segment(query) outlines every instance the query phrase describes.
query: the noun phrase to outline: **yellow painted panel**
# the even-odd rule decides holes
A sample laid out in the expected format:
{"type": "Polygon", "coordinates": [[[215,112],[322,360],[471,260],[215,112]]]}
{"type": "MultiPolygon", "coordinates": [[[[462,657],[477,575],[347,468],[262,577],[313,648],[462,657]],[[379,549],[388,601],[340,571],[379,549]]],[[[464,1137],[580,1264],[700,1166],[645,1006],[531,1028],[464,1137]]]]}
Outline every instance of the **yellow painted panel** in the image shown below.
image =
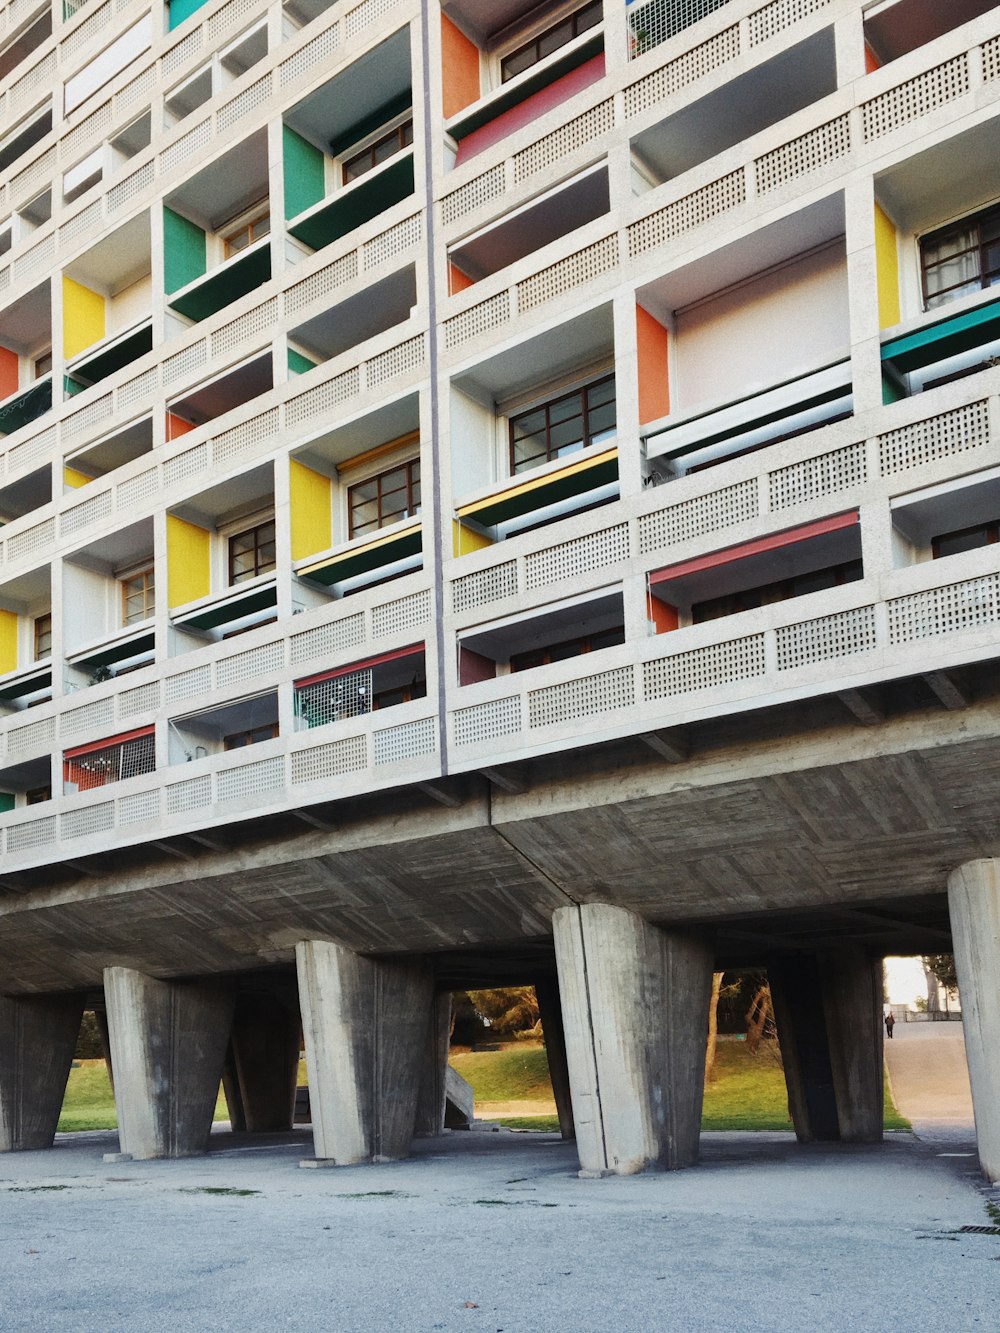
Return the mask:
{"type": "Polygon", "coordinates": [[[0,608],[0,675],[16,670],[18,664],[17,659],[18,635],[18,616],[13,612],[0,608]]]}
{"type": "Polygon", "coordinates": [[[174,515],[167,515],[168,576],[168,604],[171,609],[208,595],[211,590],[210,565],[211,536],[209,532],[174,515]]]}
{"type": "Polygon", "coordinates": [[[80,488],[90,483],[93,478],[68,466],[64,466],[64,484],[74,488],[80,488]]]}
{"type": "Polygon", "coordinates": [[[561,479],[600,465],[617,456],[617,445],[616,447],[589,458],[523,483],[509,487],[505,490],[465,505],[458,507],[456,511],[460,518],[497,503],[546,486],[556,479],[561,479]]]}
{"type": "Polygon", "coordinates": [[[477,530],[453,520],[453,543],[455,558],[490,546],[494,543],[491,538],[477,530]]]}
{"type": "Polygon", "coordinates": [[[68,361],[87,348],[105,338],[105,301],[101,295],[64,276],[63,281],[63,316],[64,356],[68,361]]]}
{"type": "Polygon", "coordinates": [[[878,301],[880,329],[886,329],[900,322],[901,316],[899,290],[899,266],[896,228],[878,204],[875,204],[875,229],[878,301]]]}
{"type": "Polygon", "coordinates": [[[290,463],[290,506],[292,559],[298,560],[328,549],[332,546],[331,479],[293,459],[290,463]]]}

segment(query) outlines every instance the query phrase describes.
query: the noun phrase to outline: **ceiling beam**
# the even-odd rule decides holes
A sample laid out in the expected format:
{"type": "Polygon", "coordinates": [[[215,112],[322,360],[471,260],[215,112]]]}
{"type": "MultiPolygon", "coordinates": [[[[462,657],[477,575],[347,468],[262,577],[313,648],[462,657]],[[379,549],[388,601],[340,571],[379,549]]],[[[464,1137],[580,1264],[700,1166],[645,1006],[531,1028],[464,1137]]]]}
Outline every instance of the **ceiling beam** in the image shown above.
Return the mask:
{"type": "Polygon", "coordinates": [[[517,768],[509,767],[505,770],[494,768],[484,768],[479,771],[489,781],[491,785],[505,792],[516,795],[523,794],[528,790],[528,784],[522,777],[518,776],[517,768]]]}
{"type": "Polygon", "coordinates": [[[438,803],[449,808],[456,808],[462,804],[461,799],[450,791],[439,782],[416,782],[416,788],[438,803]]]}
{"type": "Polygon", "coordinates": [[[691,748],[689,736],[680,728],[669,728],[643,734],[639,737],[646,746],[668,762],[675,763],[683,762],[690,756],[691,748]]]}
{"type": "Polygon", "coordinates": [[[856,721],[865,726],[873,726],[885,721],[885,713],[879,704],[875,702],[871,695],[858,689],[850,689],[836,692],[836,696],[852,714],[856,721]]]}
{"type": "Polygon", "coordinates": [[[953,675],[946,671],[941,670],[923,673],[924,680],[944,707],[949,710],[956,710],[968,707],[971,700],[956,682],[953,675]]]}

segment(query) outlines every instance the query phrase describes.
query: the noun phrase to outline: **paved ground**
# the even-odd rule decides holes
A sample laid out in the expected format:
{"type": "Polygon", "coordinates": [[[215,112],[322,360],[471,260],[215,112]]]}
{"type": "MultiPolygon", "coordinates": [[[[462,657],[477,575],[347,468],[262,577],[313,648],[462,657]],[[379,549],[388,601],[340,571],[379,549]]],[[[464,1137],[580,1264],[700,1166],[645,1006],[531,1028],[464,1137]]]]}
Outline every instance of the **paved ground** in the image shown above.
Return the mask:
{"type": "Polygon", "coordinates": [[[972,1103],[965,1054],[962,1023],[957,1022],[942,1023],[896,1023],[892,1040],[885,1043],[887,1061],[895,1100],[898,1108],[911,1122],[918,1136],[927,1140],[969,1140],[974,1138],[972,1103]]]}
{"type": "Polygon", "coordinates": [[[117,1144],[114,1134],[62,1136],[51,1152],[13,1155],[0,1161],[0,1329],[116,1333],[294,1329],[308,1332],[599,1333],[664,1329],[680,1333],[857,1332],[996,1329],[1000,1294],[1000,1236],[962,1235],[956,1228],[989,1223],[984,1197],[969,1174],[973,1163],[901,1134],[872,1149],[801,1149],[786,1135],[705,1135],[703,1163],[693,1171],[598,1181],[578,1180],[574,1152],[555,1137],[498,1133],[453,1134],[421,1143],[407,1163],[326,1171],[300,1171],[296,1162],[311,1149],[307,1133],[277,1137],[265,1145],[216,1134],[209,1158],[104,1166],[100,1155],[117,1144]]]}

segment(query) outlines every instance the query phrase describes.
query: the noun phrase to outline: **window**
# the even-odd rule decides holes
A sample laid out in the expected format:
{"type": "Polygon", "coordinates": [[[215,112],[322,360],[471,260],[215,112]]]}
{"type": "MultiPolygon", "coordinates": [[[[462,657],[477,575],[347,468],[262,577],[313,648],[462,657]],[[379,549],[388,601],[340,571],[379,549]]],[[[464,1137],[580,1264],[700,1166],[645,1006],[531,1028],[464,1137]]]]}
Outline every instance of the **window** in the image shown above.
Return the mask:
{"type": "Polygon", "coordinates": [[[924,236],[920,243],[921,264],[925,308],[930,309],[1000,283],[1000,204],[924,236]]]}
{"type": "Polygon", "coordinates": [[[51,786],[42,786],[26,791],[26,804],[30,806],[48,801],[52,799],[51,786]]]}
{"type": "Polygon", "coordinates": [[[276,723],[272,723],[256,727],[224,737],[224,750],[229,751],[276,738],[278,734],[278,728],[276,723]]]}
{"type": "Polygon", "coordinates": [[[36,379],[41,377],[50,373],[52,369],[52,350],[49,348],[35,358],[33,364],[33,377],[36,379]]]}
{"type": "Polygon", "coordinates": [[[229,258],[233,255],[247,248],[270,233],[270,217],[268,204],[265,200],[260,206],[256,206],[250,215],[245,215],[235,224],[223,229],[222,233],[225,249],[225,258],[229,258]]]}
{"type": "Polygon", "coordinates": [[[34,659],[38,661],[51,657],[52,643],[52,617],[50,612],[35,618],[33,627],[34,637],[34,659]]]}
{"type": "Polygon", "coordinates": [[[415,458],[349,487],[348,494],[349,537],[353,538],[378,529],[420,512],[420,458],[415,458]]]}
{"type": "Polygon", "coordinates": [[[855,560],[769,584],[705,600],[692,606],[692,622],[697,624],[815,592],[850,583],[863,578],[862,560],[855,560]]]}
{"type": "Polygon", "coordinates": [[[611,375],[510,418],[510,470],[513,475],[576,452],[614,437],[616,424],[615,379],[611,375]]]}
{"type": "Polygon", "coordinates": [[[581,655],[624,643],[624,628],[619,626],[593,634],[512,655],[510,659],[511,672],[518,672],[549,664],[574,658],[581,655]]]}
{"type": "Polygon", "coordinates": [[[275,525],[272,519],[229,537],[229,584],[235,585],[252,579],[275,568],[276,560],[275,525]]]}
{"type": "Polygon", "coordinates": [[[390,158],[413,142],[413,130],[412,119],[408,119],[344,161],[342,165],[342,179],[344,185],[358,178],[390,158]]]}
{"type": "Polygon", "coordinates": [[[957,554],[991,544],[997,543],[1000,538],[1000,522],[991,522],[937,535],[932,538],[932,554],[935,559],[957,554]]]}
{"type": "Polygon", "coordinates": [[[150,567],[120,580],[122,595],[122,624],[126,626],[141,622],[153,616],[155,608],[155,584],[154,569],[150,567]]]}
{"type": "Polygon", "coordinates": [[[545,30],[533,39],[502,58],[500,64],[501,82],[506,82],[542,60],[586,31],[596,26],[603,20],[603,0],[592,1],[545,30]]]}

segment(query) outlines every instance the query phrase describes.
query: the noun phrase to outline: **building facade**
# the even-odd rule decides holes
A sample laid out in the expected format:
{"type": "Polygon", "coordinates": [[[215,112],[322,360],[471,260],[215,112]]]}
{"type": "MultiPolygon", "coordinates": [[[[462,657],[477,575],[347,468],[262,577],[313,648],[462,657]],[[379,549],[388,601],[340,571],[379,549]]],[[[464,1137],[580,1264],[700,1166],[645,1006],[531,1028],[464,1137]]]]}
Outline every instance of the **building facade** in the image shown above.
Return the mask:
{"type": "Polygon", "coordinates": [[[969,1045],[983,1168],[1000,1177],[1000,933],[995,775],[1000,767],[1000,163],[1000,8],[979,0],[596,0],[537,6],[520,0],[84,0],[9,0],[0,16],[0,826],[0,1147],[50,1142],[82,1005],[107,1013],[123,1150],[138,1156],[190,1151],[204,1138],[221,1069],[250,1129],[285,1124],[300,1020],[305,1029],[318,1157],[342,1162],[398,1154],[442,1113],[442,1004],[434,996],[470,982],[535,981],[545,1001],[556,1090],[586,1171],[686,1164],[696,1153],[704,1022],[712,966],[769,967],[799,1136],[866,1140],[881,1135],[881,956],[956,948],[965,1005],[985,1035],[969,1045]],[[24,1035],[53,1053],[44,1070],[28,1067],[24,1035]]]}

